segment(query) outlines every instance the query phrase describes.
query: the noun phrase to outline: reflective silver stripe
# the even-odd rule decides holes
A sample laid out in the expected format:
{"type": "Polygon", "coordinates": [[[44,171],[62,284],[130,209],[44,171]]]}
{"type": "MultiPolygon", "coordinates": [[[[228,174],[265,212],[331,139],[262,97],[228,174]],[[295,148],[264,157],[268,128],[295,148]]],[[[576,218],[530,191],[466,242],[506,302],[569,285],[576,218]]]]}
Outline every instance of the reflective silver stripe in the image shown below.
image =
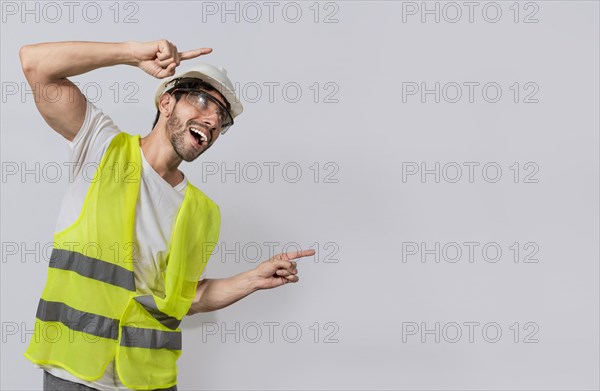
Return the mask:
{"type": "Polygon", "coordinates": [[[181,321],[162,312],[158,308],[155,300],[152,295],[146,295],[142,296],[135,297],[135,300],[139,302],[152,316],[162,324],[167,327],[173,330],[177,329],[181,321]]]}
{"type": "Polygon", "coordinates": [[[135,281],[133,272],[122,267],[102,260],[86,256],[77,252],[62,249],[54,248],[51,255],[49,267],[76,272],[81,275],[87,277],[113,285],[126,289],[130,291],[135,291],[135,281]]]}
{"type": "Polygon", "coordinates": [[[160,349],[162,348],[174,350],[181,350],[182,344],[181,332],[173,332],[135,327],[123,326],[120,346],[135,347],[154,349],[160,349]]]}
{"type": "Polygon", "coordinates": [[[118,340],[118,334],[119,322],[118,320],[91,313],[80,311],[60,302],[45,301],[44,299],[40,299],[36,316],[39,320],[50,322],[61,322],[67,327],[73,330],[79,331],[96,336],[106,338],[118,340]]]}

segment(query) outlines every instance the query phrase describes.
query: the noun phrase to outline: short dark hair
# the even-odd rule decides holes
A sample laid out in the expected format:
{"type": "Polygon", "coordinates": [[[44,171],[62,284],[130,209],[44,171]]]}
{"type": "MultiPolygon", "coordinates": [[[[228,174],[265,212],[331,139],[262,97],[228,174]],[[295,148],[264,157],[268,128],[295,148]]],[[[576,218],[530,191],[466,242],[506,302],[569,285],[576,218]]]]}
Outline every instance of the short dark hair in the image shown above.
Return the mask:
{"type": "MultiPolygon", "coordinates": [[[[223,95],[214,87],[210,84],[200,79],[190,79],[190,81],[183,83],[179,83],[176,88],[188,88],[201,89],[205,91],[216,91],[223,99],[225,103],[228,110],[230,110],[231,105],[223,95]]],[[[160,117],[160,110],[157,109],[156,117],[152,126],[152,130],[155,127],[160,117]]],[[[181,91],[174,94],[176,101],[177,102],[185,92],[181,91]]],[[[165,93],[169,92],[170,91],[165,91],[165,93]]]]}

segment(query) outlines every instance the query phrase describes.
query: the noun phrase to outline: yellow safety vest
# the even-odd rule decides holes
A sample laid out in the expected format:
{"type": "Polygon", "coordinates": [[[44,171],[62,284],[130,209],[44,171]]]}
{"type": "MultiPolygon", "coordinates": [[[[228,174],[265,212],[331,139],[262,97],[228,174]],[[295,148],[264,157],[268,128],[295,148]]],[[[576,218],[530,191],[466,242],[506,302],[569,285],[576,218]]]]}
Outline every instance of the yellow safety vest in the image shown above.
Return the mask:
{"type": "Polygon", "coordinates": [[[188,311],[194,298],[197,284],[218,239],[220,227],[220,212],[217,204],[189,182],[175,222],[167,260],[166,272],[163,273],[165,297],[136,294],[134,275],[133,252],[136,248],[133,240],[136,204],[141,180],[141,168],[140,135],[131,135],[123,132],[114,137],[101,161],[85,199],[80,216],[70,227],[55,233],[47,280],[36,314],[35,330],[25,356],[34,363],[55,365],[65,369],[82,379],[92,381],[101,378],[110,360],[115,359],[118,374],[123,384],[129,388],[144,390],[171,387],[177,383],[177,360],[181,354],[182,340],[179,324],[188,311]]]}

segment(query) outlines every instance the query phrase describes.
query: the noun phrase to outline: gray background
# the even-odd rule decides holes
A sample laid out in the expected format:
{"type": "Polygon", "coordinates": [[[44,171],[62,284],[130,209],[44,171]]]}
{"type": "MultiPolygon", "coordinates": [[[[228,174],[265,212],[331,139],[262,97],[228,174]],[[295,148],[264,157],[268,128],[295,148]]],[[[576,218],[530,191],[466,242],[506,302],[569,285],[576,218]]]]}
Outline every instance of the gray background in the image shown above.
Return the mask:
{"type": "MultiPolygon", "coordinates": [[[[316,257],[299,260],[300,282],[255,294],[221,311],[197,315],[184,321],[184,351],[179,363],[179,389],[516,389],[563,390],[599,388],[598,194],[599,8],[596,1],[545,1],[517,3],[518,20],[513,2],[478,2],[471,20],[461,1],[462,18],[452,24],[456,9],[444,2],[427,2],[429,8],[439,7],[439,23],[433,15],[408,14],[423,3],[358,1],[277,3],[271,22],[264,2],[238,4],[239,13],[221,15],[222,2],[97,2],[91,6],[79,1],[70,21],[66,5],[57,2],[61,14],[41,3],[28,3],[35,14],[23,13],[21,2],[4,2],[1,45],[2,83],[2,320],[1,389],[41,389],[41,372],[23,357],[46,276],[47,259],[42,248],[51,241],[59,205],[68,183],[67,166],[55,173],[67,158],[67,144],[42,121],[30,95],[21,95],[24,81],[17,53],[22,44],[64,40],[111,41],[169,39],[181,50],[213,46],[214,52],[201,60],[225,67],[244,95],[245,110],[229,133],[194,163],[181,166],[190,179],[220,205],[222,213],[221,243],[232,252],[214,254],[207,268],[209,278],[227,277],[249,269],[268,257],[270,241],[277,252],[290,243],[317,249],[316,257]],[[402,97],[403,83],[425,83],[430,90],[437,82],[447,87],[437,104],[433,95],[402,97]],[[440,163],[440,181],[432,175],[403,177],[403,167],[432,167],[440,163]],[[207,166],[234,169],[239,162],[241,178],[202,175],[207,166]],[[480,86],[496,82],[503,91],[498,103],[486,102],[480,86]],[[429,250],[439,243],[442,259],[410,253],[412,243],[424,243],[429,250]],[[295,90],[281,91],[286,82],[300,87],[302,98],[294,104],[295,90]],[[452,104],[452,85],[463,85],[463,98],[452,104]],[[464,82],[480,83],[470,103],[464,82]],[[40,176],[13,174],[14,167],[31,169],[40,176]],[[494,166],[502,169],[502,177],[493,184],[494,166]],[[468,242],[478,243],[470,263],[468,242]],[[267,163],[278,164],[269,182],[267,163]],[[523,101],[535,88],[537,103],[523,101]],[[294,167],[300,168],[303,177],[293,183],[294,167]],[[268,83],[280,83],[270,100],[268,83]],[[463,250],[462,259],[453,262],[456,246],[463,250]],[[299,21],[292,23],[295,8],[303,10],[299,21]],[[257,166],[262,168],[262,178],[253,184],[257,166]],[[492,23],[495,9],[503,10],[499,21],[492,23]],[[476,168],[471,182],[465,162],[476,168]],[[462,177],[453,184],[457,166],[462,167],[462,177]],[[503,252],[493,263],[495,245],[503,252]],[[515,162],[519,162],[519,177],[515,184],[515,162]],[[319,179],[315,181],[315,162],[319,162],[319,179]],[[480,250],[491,243],[486,259],[480,250]],[[520,82],[517,103],[513,90],[520,82]],[[481,167],[492,166],[483,177],[481,167]],[[262,95],[255,100],[257,84],[262,95]]],[[[72,79],[100,91],[96,103],[126,132],[146,135],[155,115],[152,99],[158,81],[132,67],[118,65],[72,79]]],[[[99,91],[90,87],[88,97],[99,91]]]]}

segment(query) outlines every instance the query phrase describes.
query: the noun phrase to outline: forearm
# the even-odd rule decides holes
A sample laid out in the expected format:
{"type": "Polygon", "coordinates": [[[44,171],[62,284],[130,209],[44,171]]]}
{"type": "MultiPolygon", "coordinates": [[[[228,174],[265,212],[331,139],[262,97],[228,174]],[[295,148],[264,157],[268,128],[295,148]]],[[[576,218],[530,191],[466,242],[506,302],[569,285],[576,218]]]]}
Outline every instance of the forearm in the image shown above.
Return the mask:
{"type": "Polygon", "coordinates": [[[204,279],[198,285],[194,301],[188,313],[190,315],[201,312],[208,312],[218,310],[226,307],[234,303],[256,291],[255,280],[252,270],[227,278],[221,279],[204,279]]]}
{"type": "Polygon", "coordinates": [[[28,45],[21,48],[20,55],[23,68],[26,73],[34,73],[37,79],[42,79],[48,81],[79,75],[98,68],[122,64],[134,65],[136,60],[134,59],[130,42],[113,43],[95,42],[70,41],[66,42],[53,42],[28,45]]]}

